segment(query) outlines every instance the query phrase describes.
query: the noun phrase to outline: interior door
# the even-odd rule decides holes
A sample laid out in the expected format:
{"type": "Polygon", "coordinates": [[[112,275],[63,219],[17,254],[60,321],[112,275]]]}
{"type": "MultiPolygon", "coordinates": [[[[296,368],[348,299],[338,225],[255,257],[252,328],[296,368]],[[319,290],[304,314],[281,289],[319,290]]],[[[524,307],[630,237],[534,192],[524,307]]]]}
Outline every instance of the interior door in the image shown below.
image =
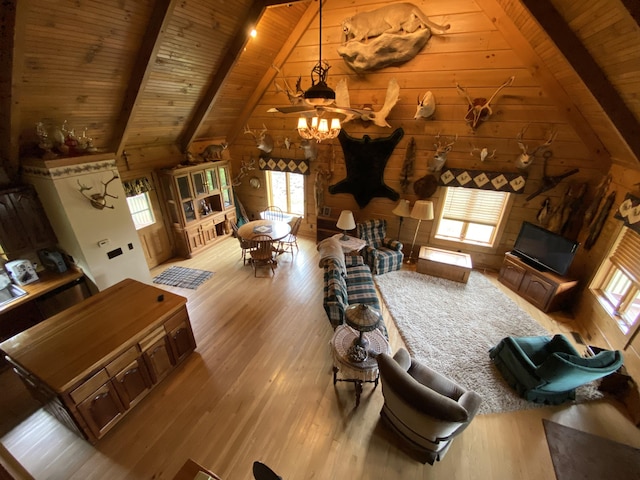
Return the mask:
{"type": "Polygon", "coordinates": [[[151,204],[155,220],[155,223],[137,230],[143,249],[146,261],[150,269],[170,259],[173,255],[171,241],[163,220],[163,216],[156,188],[148,192],[149,200],[151,204]]]}

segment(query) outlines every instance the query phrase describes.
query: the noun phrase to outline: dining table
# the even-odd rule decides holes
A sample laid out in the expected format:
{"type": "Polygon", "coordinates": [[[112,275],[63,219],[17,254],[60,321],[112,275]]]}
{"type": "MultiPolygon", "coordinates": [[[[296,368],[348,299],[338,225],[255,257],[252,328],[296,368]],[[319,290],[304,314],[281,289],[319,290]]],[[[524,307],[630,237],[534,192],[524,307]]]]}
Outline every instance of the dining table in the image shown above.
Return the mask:
{"type": "Polygon", "coordinates": [[[269,219],[261,219],[259,220],[254,220],[244,224],[238,228],[238,235],[246,240],[250,240],[259,235],[269,235],[275,242],[285,237],[290,233],[291,229],[290,225],[284,221],[269,219]]]}

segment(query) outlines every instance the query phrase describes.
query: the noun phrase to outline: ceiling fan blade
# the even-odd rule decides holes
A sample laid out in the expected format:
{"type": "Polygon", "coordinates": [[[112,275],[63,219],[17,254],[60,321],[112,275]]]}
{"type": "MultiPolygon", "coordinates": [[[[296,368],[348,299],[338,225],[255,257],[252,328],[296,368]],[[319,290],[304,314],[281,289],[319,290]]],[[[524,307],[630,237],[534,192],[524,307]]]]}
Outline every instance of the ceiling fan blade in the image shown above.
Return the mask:
{"type": "Polygon", "coordinates": [[[273,107],[268,110],[269,113],[277,113],[277,112],[286,114],[293,113],[310,112],[315,111],[313,107],[305,105],[294,105],[292,106],[285,106],[273,107]]]}

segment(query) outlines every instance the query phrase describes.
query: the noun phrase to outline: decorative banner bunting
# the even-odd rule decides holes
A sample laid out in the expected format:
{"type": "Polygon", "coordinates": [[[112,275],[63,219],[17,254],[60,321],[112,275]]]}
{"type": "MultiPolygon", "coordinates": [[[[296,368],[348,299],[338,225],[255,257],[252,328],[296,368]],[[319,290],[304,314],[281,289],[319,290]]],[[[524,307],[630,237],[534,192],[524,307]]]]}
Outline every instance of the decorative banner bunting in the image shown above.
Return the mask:
{"type": "Polygon", "coordinates": [[[261,158],[259,160],[259,166],[260,170],[268,170],[295,173],[305,175],[310,175],[309,160],[307,159],[295,159],[281,158],[277,159],[271,158],[261,158]]]}
{"type": "Polygon", "coordinates": [[[640,233],[640,199],[629,193],[628,192],[615,215],[615,218],[623,220],[626,226],[639,233],[640,233]]]}
{"type": "Polygon", "coordinates": [[[505,191],[518,194],[523,193],[526,181],[526,174],[516,172],[512,173],[483,171],[451,168],[446,168],[440,174],[438,181],[439,185],[450,187],[462,187],[488,190],[505,191]]]}

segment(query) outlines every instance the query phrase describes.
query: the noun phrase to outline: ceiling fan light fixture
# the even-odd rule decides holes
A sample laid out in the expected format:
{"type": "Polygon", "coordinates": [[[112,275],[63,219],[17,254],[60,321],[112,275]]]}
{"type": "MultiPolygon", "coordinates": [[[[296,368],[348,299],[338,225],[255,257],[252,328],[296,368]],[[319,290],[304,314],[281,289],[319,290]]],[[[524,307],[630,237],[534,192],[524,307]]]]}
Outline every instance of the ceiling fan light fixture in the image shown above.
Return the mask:
{"type": "Polygon", "coordinates": [[[325,106],[333,104],[335,101],[336,96],[335,91],[328,86],[324,81],[319,81],[304,92],[304,98],[307,103],[313,106],[325,106]]]}
{"type": "Polygon", "coordinates": [[[300,136],[305,139],[313,139],[319,142],[337,137],[341,129],[340,120],[337,118],[326,119],[315,116],[311,118],[311,126],[306,117],[299,117],[298,122],[297,129],[300,136]]]}

